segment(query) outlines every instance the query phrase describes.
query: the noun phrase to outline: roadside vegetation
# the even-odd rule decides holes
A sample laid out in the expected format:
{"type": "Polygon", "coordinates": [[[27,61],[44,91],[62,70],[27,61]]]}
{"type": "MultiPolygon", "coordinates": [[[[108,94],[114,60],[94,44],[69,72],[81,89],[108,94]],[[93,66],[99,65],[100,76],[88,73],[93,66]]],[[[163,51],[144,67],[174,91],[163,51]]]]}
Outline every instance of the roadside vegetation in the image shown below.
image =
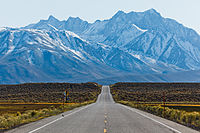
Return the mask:
{"type": "Polygon", "coordinates": [[[50,116],[56,115],[61,113],[75,108],[78,107],[89,104],[93,103],[95,101],[89,101],[81,103],[65,104],[64,106],[62,105],[57,107],[53,106],[46,108],[34,110],[28,110],[22,113],[18,112],[9,113],[5,113],[0,115],[0,128],[2,131],[14,127],[24,124],[39,120],[50,116]]]}
{"type": "Polygon", "coordinates": [[[200,84],[198,83],[117,83],[113,85],[111,85],[111,92],[115,101],[141,110],[146,111],[153,114],[176,122],[182,124],[200,131],[200,84]]]}
{"type": "Polygon", "coordinates": [[[0,123],[0,131],[2,131],[24,124],[54,115],[85,105],[90,104],[96,101],[97,97],[100,93],[100,88],[101,86],[95,83],[69,84],[71,83],[36,83],[32,84],[9,85],[0,85],[0,123]],[[69,94],[68,100],[63,104],[63,100],[64,94],[63,94],[66,89],[68,90],[69,94]]]}

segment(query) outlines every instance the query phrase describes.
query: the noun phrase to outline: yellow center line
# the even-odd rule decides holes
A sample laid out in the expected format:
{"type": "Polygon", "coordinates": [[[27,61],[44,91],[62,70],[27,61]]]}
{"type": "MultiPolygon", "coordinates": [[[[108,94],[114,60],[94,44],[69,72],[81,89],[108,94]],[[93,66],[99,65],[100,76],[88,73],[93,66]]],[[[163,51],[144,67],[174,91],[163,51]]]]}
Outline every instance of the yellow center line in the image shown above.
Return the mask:
{"type": "Polygon", "coordinates": [[[105,116],[104,122],[105,124],[104,133],[107,133],[106,124],[107,126],[107,113],[104,113],[104,118],[105,116]]]}

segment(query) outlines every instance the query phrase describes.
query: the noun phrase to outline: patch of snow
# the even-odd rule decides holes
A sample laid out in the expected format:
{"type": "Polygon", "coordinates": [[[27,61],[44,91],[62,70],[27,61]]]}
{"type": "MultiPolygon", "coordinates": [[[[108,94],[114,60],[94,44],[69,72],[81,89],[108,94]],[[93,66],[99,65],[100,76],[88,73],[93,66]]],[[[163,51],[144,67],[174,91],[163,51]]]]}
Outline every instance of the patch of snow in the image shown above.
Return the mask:
{"type": "Polygon", "coordinates": [[[58,52],[51,50],[47,50],[52,53],[56,53],[58,52]]]}
{"type": "Polygon", "coordinates": [[[47,44],[47,42],[45,40],[38,37],[36,37],[36,39],[39,43],[51,48],[55,48],[51,45],[47,44]]]}
{"type": "Polygon", "coordinates": [[[30,57],[28,59],[29,64],[32,64],[32,61],[30,57]]]}
{"type": "Polygon", "coordinates": [[[19,29],[22,31],[26,31],[30,32],[37,33],[37,31],[41,31],[42,30],[34,29],[19,29]]]}
{"type": "Polygon", "coordinates": [[[10,42],[14,41],[12,39],[8,39],[9,43],[10,42]]]}
{"type": "Polygon", "coordinates": [[[25,43],[32,45],[35,43],[33,42],[29,42],[31,41],[25,43]]]}
{"type": "Polygon", "coordinates": [[[41,38],[37,37],[36,36],[36,40],[40,43],[43,43],[43,40],[41,38]]]}
{"type": "Polygon", "coordinates": [[[150,68],[155,72],[159,73],[161,72],[153,68],[150,68]]]}
{"type": "Polygon", "coordinates": [[[155,64],[156,62],[156,60],[148,57],[146,57],[151,63],[155,64]]]}
{"type": "Polygon", "coordinates": [[[8,51],[7,51],[6,55],[10,53],[14,50],[15,46],[10,46],[8,51]]]}
{"type": "Polygon", "coordinates": [[[132,24],[134,27],[140,31],[145,32],[149,30],[142,29],[137,26],[134,24],[132,24]]]}
{"type": "Polygon", "coordinates": [[[71,36],[79,39],[85,42],[89,43],[89,42],[81,38],[81,37],[74,33],[70,31],[65,31],[68,35],[66,36],[71,36]]]}
{"type": "Polygon", "coordinates": [[[6,30],[6,28],[4,27],[0,27],[0,32],[6,30]]]}
{"type": "Polygon", "coordinates": [[[82,62],[84,61],[80,58],[81,57],[76,56],[73,56],[74,58],[82,62]]]}
{"type": "Polygon", "coordinates": [[[73,53],[77,56],[83,59],[84,59],[84,58],[80,52],[78,51],[72,50],[74,49],[67,48],[67,50],[72,52],[73,53]]]}
{"type": "Polygon", "coordinates": [[[57,31],[59,30],[50,24],[47,25],[49,26],[55,30],[57,31]]]}
{"type": "Polygon", "coordinates": [[[112,48],[108,45],[106,45],[102,43],[98,43],[98,45],[102,47],[103,49],[107,49],[112,48]]]}
{"type": "Polygon", "coordinates": [[[13,30],[10,34],[9,38],[9,42],[12,43],[14,38],[14,32],[13,30]]]}
{"type": "Polygon", "coordinates": [[[73,37],[75,37],[81,39],[78,35],[70,31],[65,31],[67,34],[73,37]]]}
{"type": "Polygon", "coordinates": [[[132,54],[131,55],[140,60],[141,60],[140,55],[136,55],[132,54]]]}

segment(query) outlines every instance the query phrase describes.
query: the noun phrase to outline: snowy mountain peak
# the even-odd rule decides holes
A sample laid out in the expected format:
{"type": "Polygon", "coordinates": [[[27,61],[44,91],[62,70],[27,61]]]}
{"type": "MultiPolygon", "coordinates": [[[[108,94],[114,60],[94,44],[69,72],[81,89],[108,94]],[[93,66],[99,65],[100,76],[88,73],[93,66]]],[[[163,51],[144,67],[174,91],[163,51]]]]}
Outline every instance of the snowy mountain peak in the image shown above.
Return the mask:
{"type": "Polygon", "coordinates": [[[126,14],[124,11],[120,10],[112,17],[114,18],[119,17],[126,14]]]}
{"type": "Polygon", "coordinates": [[[145,13],[155,14],[160,16],[160,13],[158,12],[153,8],[146,10],[145,13]]]}
{"type": "Polygon", "coordinates": [[[109,78],[110,75],[120,77],[118,76],[130,74],[144,75],[168,73],[182,71],[198,70],[200,67],[200,36],[193,30],[183,26],[174,20],[162,17],[155,9],[151,9],[144,12],[134,12],[126,13],[122,11],[118,11],[112,18],[103,21],[98,20],[93,23],[89,23],[78,17],[70,17],[66,20],[60,21],[51,15],[47,20],[42,20],[35,24],[31,24],[22,28],[0,28],[0,83],[12,83],[31,82],[56,81],[73,82],[94,81],[100,79],[109,78]]]}
{"type": "Polygon", "coordinates": [[[74,22],[82,22],[83,20],[81,18],[77,17],[72,17],[70,16],[67,21],[74,22]]]}
{"type": "Polygon", "coordinates": [[[60,21],[54,17],[55,16],[50,15],[48,19],[48,21],[60,21]]]}
{"type": "Polygon", "coordinates": [[[125,14],[125,12],[121,10],[120,10],[114,15],[118,15],[125,14]]]}

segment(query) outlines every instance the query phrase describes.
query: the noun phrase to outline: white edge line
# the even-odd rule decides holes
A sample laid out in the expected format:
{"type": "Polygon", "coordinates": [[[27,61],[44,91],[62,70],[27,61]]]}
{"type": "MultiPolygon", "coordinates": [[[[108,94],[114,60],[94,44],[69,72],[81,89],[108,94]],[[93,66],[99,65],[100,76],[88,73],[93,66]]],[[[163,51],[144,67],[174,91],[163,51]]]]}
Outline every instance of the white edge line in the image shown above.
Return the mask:
{"type": "Polygon", "coordinates": [[[92,105],[94,104],[91,104],[87,106],[78,110],[66,115],[63,117],[61,117],[46,124],[40,127],[28,132],[28,133],[32,133],[41,129],[51,124],[64,118],[76,113],[91,106],[92,105]]]}
{"type": "Polygon", "coordinates": [[[131,108],[121,104],[118,104],[138,114],[151,120],[159,124],[168,128],[169,129],[178,133],[183,133],[165,124],[154,119],[150,117],[135,110],[134,110],[131,108]]]}

